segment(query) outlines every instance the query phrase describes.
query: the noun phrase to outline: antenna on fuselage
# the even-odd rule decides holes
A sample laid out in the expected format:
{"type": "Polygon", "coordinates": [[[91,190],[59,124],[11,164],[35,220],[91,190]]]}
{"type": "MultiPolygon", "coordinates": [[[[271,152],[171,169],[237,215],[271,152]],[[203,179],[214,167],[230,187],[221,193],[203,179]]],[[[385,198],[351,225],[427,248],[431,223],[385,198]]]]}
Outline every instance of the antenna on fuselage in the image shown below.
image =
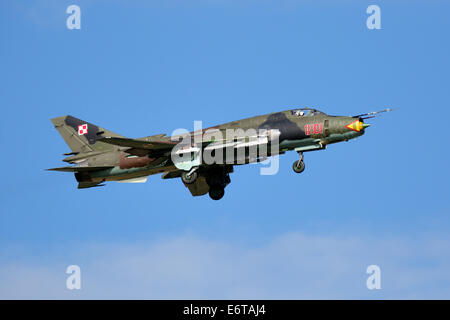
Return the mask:
{"type": "Polygon", "coordinates": [[[372,112],[367,113],[354,116],[353,117],[353,118],[357,118],[366,119],[375,117],[376,115],[381,113],[393,111],[393,109],[392,108],[388,108],[383,110],[372,112]]]}

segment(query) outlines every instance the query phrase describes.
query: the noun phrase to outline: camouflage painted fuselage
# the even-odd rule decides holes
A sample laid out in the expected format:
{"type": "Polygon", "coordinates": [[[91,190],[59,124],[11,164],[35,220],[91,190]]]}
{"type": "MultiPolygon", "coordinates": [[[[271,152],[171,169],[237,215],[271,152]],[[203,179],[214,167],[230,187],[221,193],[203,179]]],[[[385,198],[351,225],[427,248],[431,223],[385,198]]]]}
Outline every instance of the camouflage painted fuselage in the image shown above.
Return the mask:
{"type": "Polygon", "coordinates": [[[280,131],[279,142],[280,148],[280,152],[283,152],[300,148],[304,151],[316,150],[316,147],[322,144],[323,148],[330,144],[355,138],[364,134],[364,128],[349,128],[349,125],[360,120],[350,117],[330,116],[320,112],[310,110],[311,114],[300,115],[296,115],[294,110],[289,110],[266,115],[258,116],[231,122],[223,124],[218,127],[222,130],[239,128],[244,130],[253,129],[265,129],[267,130],[276,129],[280,131]]]}
{"type": "MultiPolygon", "coordinates": [[[[150,175],[164,172],[163,179],[181,177],[181,172],[174,164],[171,158],[171,152],[173,148],[180,140],[182,136],[168,137],[163,134],[136,139],[128,139],[105,129],[70,116],[65,116],[52,119],[52,121],[72,151],[63,161],[76,165],[72,167],[55,168],[50,170],[74,172],[80,188],[86,188],[96,186],[105,181],[142,182],[150,175]],[[87,132],[83,131],[84,125],[87,132]]],[[[278,144],[275,154],[281,154],[290,150],[294,150],[300,153],[310,151],[325,149],[327,145],[356,138],[364,134],[365,125],[362,119],[355,117],[330,116],[314,109],[303,108],[273,113],[230,122],[201,131],[201,147],[206,147],[211,140],[207,133],[212,130],[219,130],[226,141],[228,132],[232,130],[247,130],[277,132],[278,144]]],[[[201,164],[199,170],[201,179],[207,180],[219,170],[221,175],[231,173],[233,164],[227,164],[218,169],[216,164],[211,165],[201,164]]],[[[208,188],[208,183],[202,183],[206,185],[194,191],[190,188],[193,195],[200,195],[206,193],[208,188]]]]}

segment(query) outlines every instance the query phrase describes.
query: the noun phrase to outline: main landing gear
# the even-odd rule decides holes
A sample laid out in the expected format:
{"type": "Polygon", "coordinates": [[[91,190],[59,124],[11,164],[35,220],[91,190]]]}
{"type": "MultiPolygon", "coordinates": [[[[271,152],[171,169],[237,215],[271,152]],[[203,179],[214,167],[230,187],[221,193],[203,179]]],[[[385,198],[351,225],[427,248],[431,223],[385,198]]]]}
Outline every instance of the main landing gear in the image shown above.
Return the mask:
{"type": "Polygon", "coordinates": [[[300,159],[294,162],[293,165],[293,169],[295,173],[302,173],[305,169],[305,165],[303,160],[304,156],[303,157],[303,152],[299,152],[300,158],[300,159]]]}
{"type": "Polygon", "coordinates": [[[183,171],[181,175],[182,181],[186,184],[191,184],[195,182],[197,180],[198,176],[198,167],[194,167],[189,171],[183,171]]]}
{"type": "Polygon", "coordinates": [[[218,200],[222,199],[225,194],[225,187],[231,182],[229,172],[233,171],[228,168],[224,167],[224,168],[219,167],[206,176],[206,181],[209,186],[209,194],[210,198],[214,200],[218,200]]]}
{"type": "Polygon", "coordinates": [[[225,187],[231,182],[230,178],[229,173],[232,172],[232,167],[218,167],[211,171],[206,176],[206,180],[209,186],[209,195],[211,199],[216,200],[220,200],[224,196],[225,192],[225,187]]]}
{"type": "Polygon", "coordinates": [[[225,192],[225,191],[224,187],[215,185],[213,186],[211,186],[209,190],[209,195],[211,199],[215,200],[219,200],[224,196],[225,192]]]}
{"type": "Polygon", "coordinates": [[[224,196],[225,192],[225,187],[231,182],[229,174],[233,171],[232,166],[214,166],[210,168],[204,168],[194,167],[189,171],[183,171],[181,174],[181,178],[183,182],[186,186],[195,184],[197,182],[200,184],[196,186],[189,186],[190,189],[192,187],[197,188],[202,188],[202,184],[206,183],[209,188],[209,196],[214,200],[220,200],[224,196]],[[201,179],[197,179],[200,177],[201,179]]]}

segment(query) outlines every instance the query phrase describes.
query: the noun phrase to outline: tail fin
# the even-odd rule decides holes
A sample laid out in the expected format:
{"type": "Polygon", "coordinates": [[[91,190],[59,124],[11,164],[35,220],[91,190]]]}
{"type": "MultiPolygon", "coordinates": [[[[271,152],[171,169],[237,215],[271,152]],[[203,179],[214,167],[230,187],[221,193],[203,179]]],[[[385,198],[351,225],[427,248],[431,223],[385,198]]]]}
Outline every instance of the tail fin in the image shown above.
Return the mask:
{"type": "Polygon", "coordinates": [[[69,115],[50,119],[73,153],[82,153],[96,151],[110,151],[117,147],[110,144],[105,143],[97,140],[102,138],[103,135],[115,137],[122,137],[122,136],[90,123],[76,118],[69,115]]]}

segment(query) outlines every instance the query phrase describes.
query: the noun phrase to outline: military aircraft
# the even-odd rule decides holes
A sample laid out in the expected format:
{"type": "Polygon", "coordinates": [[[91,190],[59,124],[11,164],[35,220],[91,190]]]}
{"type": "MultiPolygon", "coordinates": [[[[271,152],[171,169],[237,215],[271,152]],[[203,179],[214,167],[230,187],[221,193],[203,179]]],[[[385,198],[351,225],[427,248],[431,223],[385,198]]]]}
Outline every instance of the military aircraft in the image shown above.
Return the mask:
{"type": "Polygon", "coordinates": [[[163,179],[180,178],[194,196],[209,194],[212,199],[219,200],[224,196],[225,188],[230,182],[229,174],[234,171],[232,166],[262,161],[268,158],[293,150],[299,153],[299,159],[292,164],[294,173],[302,173],[305,169],[303,152],[322,150],[328,145],[356,138],[364,134],[369,125],[363,120],[374,117],[379,113],[391,111],[390,109],[352,116],[331,116],[312,108],[298,108],[234,121],[217,126],[177,135],[168,136],[161,134],[135,139],[130,139],[69,115],[50,119],[72,151],[62,155],[67,156],[63,161],[75,165],[49,169],[54,171],[71,172],[75,174],[79,189],[102,186],[104,181],[133,182],[146,182],[148,176],[161,173],[163,179]],[[207,162],[202,161],[202,154],[208,154],[215,160],[207,162]]]}

